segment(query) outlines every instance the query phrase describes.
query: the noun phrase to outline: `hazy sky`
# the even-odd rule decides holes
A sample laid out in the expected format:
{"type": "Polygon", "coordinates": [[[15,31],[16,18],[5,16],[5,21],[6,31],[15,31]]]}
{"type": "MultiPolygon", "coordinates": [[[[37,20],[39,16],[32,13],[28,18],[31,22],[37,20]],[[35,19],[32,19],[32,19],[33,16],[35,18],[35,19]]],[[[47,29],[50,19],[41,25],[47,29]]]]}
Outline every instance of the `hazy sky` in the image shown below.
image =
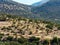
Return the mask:
{"type": "Polygon", "coordinates": [[[24,4],[32,5],[30,4],[32,4],[36,2],[42,1],[40,0],[13,0],[24,4]]]}

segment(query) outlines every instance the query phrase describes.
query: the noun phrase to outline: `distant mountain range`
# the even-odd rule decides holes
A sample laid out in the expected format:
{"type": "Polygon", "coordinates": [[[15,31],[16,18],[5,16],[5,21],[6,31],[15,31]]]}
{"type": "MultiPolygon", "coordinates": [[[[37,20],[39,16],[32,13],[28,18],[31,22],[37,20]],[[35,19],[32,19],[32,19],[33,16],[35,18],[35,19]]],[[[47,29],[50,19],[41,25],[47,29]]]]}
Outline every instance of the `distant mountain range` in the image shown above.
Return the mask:
{"type": "Polygon", "coordinates": [[[0,13],[2,13],[14,15],[19,15],[24,17],[31,18],[42,19],[56,21],[60,21],[60,0],[47,0],[43,1],[45,0],[32,4],[33,5],[27,5],[15,2],[16,1],[8,0],[0,0],[0,13]]]}

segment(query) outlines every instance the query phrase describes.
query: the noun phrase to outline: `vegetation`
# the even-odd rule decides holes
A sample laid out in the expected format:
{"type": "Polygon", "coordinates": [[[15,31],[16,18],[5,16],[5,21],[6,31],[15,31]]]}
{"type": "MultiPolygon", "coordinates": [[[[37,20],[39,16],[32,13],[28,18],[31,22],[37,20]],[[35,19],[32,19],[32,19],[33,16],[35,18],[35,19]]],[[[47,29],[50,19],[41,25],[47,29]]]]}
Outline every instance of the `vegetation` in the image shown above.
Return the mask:
{"type": "MultiPolygon", "coordinates": [[[[19,17],[20,16],[4,15],[3,16],[1,15],[1,17],[2,19],[0,21],[4,19],[4,21],[3,22],[12,22],[12,25],[6,27],[6,26],[0,27],[1,30],[0,30],[1,32],[0,32],[0,43],[1,45],[60,45],[60,38],[56,37],[54,37],[52,31],[54,31],[54,27],[56,27],[58,32],[60,30],[60,26],[54,23],[48,21],[48,22],[46,21],[36,19],[36,20],[33,20],[33,19],[28,19],[23,17],[19,17]],[[47,39],[44,39],[45,38],[44,36],[49,36],[49,33],[52,33],[52,35],[53,37],[52,37],[53,39],[49,39],[47,38],[47,39]],[[41,36],[41,38],[37,36],[40,36],[40,33],[41,35],[44,35],[43,37],[41,36]],[[40,31],[42,31],[40,32],[40,31]],[[48,34],[46,35],[46,34],[48,34]],[[43,38],[43,40],[42,39],[43,38]],[[5,18],[5,19],[4,18],[5,18]],[[44,32],[45,31],[45,32],[44,32]],[[30,36],[30,37],[29,37],[30,36]]],[[[54,32],[54,34],[57,34],[54,32]]],[[[10,23],[11,24],[11,23],[10,23]]],[[[50,35],[51,35],[51,34],[50,35]]]]}
{"type": "Polygon", "coordinates": [[[52,40],[46,39],[43,41],[39,41],[39,39],[35,37],[31,37],[30,39],[20,38],[19,40],[15,41],[10,40],[10,41],[7,42],[7,41],[2,42],[1,40],[0,43],[2,45],[60,45],[60,38],[58,38],[54,37],[52,40]],[[33,42],[28,41],[31,40],[33,42]]]}
{"type": "Polygon", "coordinates": [[[55,23],[58,22],[60,22],[60,7],[59,9],[60,5],[59,6],[60,2],[60,1],[53,0],[52,2],[52,0],[48,2],[48,5],[47,3],[44,5],[40,7],[32,7],[27,5],[21,4],[18,3],[11,0],[12,1],[8,0],[10,1],[4,0],[0,0],[0,45],[60,45],[60,24],[55,23]],[[26,17],[28,18],[23,18],[26,17]],[[55,10],[52,10],[53,9],[55,10]],[[10,15],[11,14],[13,15],[10,15]],[[19,15],[21,16],[18,16],[19,15]],[[40,20],[41,19],[43,20],[40,20]]]}
{"type": "Polygon", "coordinates": [[[49,24],[45,26],[47,27],[45,28],[53,29],[53,25],[49,24]]]}
{"type": "Polygon", "coordinates": [[[60,26],[58,26],[58,30],[60,30],[60,26]]]}

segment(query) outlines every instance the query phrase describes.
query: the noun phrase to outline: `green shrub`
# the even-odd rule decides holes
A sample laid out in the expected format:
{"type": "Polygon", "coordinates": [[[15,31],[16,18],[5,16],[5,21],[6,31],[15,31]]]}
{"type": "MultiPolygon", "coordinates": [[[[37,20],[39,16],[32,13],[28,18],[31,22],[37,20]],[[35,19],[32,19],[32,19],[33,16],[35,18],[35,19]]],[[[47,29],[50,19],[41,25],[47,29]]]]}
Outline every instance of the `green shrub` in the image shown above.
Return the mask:
{"type": "Polygon", "coordinates": [[[60,30],[60,26],[58,26],[57,29],[60,30]]]}
{"type": "Polygon", "coordinates": [[[13,37],[12,36],[8,36],[7,39],[9,41],[13,41],[13,37]]]}
{"type": "Polygon", "coordinates": [[[45,26],[47,27],[45,28],[53,29],[53,25],[49,24],[45,26]]]}
{"type": "Polygon", "coordinates": [[[40,38],[37,38],[33,36],[29,38],[29,42],[39,42],[40,38]]]}
{"type": "Polygon", "coordinates": [[[22,44],[23,43],[27,42],[27,38],[26,40],[23,36],[22,38],[18,38],[18,40],[17,41],[22,44]]]}

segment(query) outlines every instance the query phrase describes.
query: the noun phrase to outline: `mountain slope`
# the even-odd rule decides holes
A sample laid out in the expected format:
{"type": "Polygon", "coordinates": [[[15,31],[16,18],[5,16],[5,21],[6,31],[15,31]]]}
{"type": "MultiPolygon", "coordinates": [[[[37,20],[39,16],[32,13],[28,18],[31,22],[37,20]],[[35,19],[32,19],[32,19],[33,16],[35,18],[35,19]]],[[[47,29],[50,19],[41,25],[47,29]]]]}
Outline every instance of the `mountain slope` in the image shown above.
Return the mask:
{"type": "Polygon", "coordinates": [[[46,3],[41,6],[38,5],[37,7],[32,7],[32,11],[34,14],[38,14],[41,18],[43,18],[47,20],[49,19],[50,20],[60,21],[60,0],[50,0],[50,1],[46,3]]]}
{"type": "Polygon", "coordinates": [[[34,7],[39,5],[40,6],[48,2],[50,0],[40,0],[42,1],[35,3],[31,5],[34,6],[34,7]]]}
{"type": "Polygon", "coordinates": [[[19,3],[16,2],[11,0],[0,0],[0,13],[12,14],[13,15],[18,15],[26,17],[31,17],[33,15],[31,11],[29,10],[31,10],[30,6],[19,3]]]}
{"type": "MultiPolygon", "coordinates": [[[[0,0],[0,13],[10,14],[14,15],[18,15],[29,18],[40,19],[50,20],[55,21],[60,21],[60,0],[51,0],[47,2],[46,0],[44,3],[43,2],[41,6],[39,2],[38,1],[37,6],[33,6],[35,5],[31,6],[27,5],[15,2],[16,1],[8,0],[0,0]]],[[[36,4],[36,3],[35,2],[35,4],[36,4]]]]}

